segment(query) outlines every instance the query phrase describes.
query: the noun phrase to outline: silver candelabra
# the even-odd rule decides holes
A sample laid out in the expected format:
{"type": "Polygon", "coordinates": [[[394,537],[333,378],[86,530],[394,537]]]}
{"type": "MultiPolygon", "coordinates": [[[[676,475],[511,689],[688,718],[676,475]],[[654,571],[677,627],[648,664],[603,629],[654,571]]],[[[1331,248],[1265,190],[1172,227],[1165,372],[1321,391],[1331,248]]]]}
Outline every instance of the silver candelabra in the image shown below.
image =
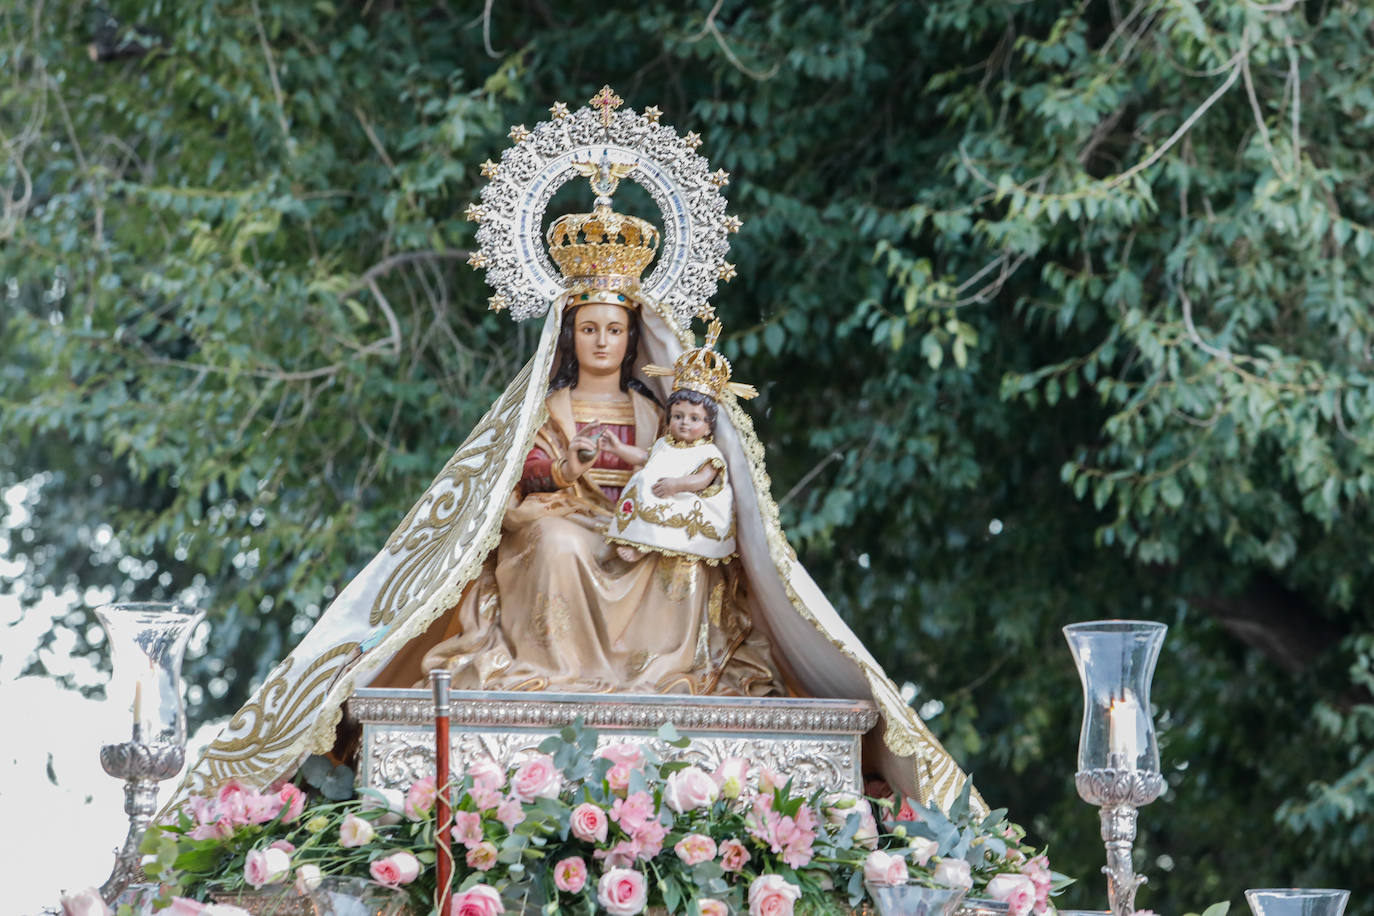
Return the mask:
{"type": "Polygon", "coordinates": [[[1167,626],[1157,622],[1115,620],[1075,624],[1063,628],[1084,686],[1084,711],[1075,781],[1080,798],[1100,808],[1101,834],[1106,851],[1109,905],[1114,916],[1130,916],[1135,912],[1135,894],[1146,878],[1135,873],[1132,858],[1139,807],[1158,799],[1166,787],[1161,773],[1153,719],[1150,710],[1149,689],[1167,626]]]}
{"type": "Polygon", "coordinates": [[[125,781],[125,810],[129,817],[129,829],[109,877],[99,890],[102,897],[112,904],[133,884],[142,883],[141,842],[157,811],[158,782],[177,776],[186,759],[186,727],[180,670],[186,645],[196,624],[203,618],[203,612],[176,603],[107,604],[96,611],[111,646],[113,673],[106,697],[115,704],[129,703],[130,718],[109,716],[116,731],[100,747],[100,759],[105,772],[125,781]]]}

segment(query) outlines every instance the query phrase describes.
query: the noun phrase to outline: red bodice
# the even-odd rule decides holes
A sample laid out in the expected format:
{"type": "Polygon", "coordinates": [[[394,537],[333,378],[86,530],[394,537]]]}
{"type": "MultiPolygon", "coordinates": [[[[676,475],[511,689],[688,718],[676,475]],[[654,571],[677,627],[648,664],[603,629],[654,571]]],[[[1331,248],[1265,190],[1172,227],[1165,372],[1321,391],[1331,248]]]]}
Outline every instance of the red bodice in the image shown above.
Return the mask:
{"type": "MultiPolygon", "coordinates": [[[[520,483],[522,492],[548,492],[557,489],[553,481],[551,469],[555,456],[550,456],[543,448],[536,446],[527,455],[520,483]]],[[[627,476],[634,468],[614,454],[601,449],[592,465],[593,469],[622,472],[627,476]]],[[[634,425],[620,425],[603,423],[601,428],[610,432],[627,445],[636,445],[634,425]]],[[[601,485],[601,490],[612,503],[619,498],[624,485],[611,486],[601,485]]],[[[590,424],[577,421],[576,428],[579,433],[590,424]]]]}

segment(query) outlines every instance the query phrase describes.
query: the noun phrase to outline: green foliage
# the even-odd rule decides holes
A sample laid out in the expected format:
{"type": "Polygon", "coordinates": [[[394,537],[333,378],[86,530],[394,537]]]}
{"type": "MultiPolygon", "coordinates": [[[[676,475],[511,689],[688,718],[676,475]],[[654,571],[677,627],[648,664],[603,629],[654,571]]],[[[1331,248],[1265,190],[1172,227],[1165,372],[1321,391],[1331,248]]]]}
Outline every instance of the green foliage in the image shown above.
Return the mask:
{"type": "MultiPolygon", "coordinates": [[[[0,214],[0,486],[28,481],[28,520],[7,525],[22,597],[71,586],[99,596],[185,597],[211,610],[214,648],[188,664],[195,720],[230,712],[373,552],[530,350],[532,331],[486,312],[482,280],[462,265],[474,228],[460,217],[514,123],[534,124],[556,98],[575,104],[609,82],[636,108],[659,104],[667,122],[702,133],[711,162],[729,171],[737,278],[718,295],[728,352],[763,395],[751,403],[789,533],[804,563],[889,671],[913,681],[915,704],[992,800],[1032,825],[1064,871],[1093,875],[1103,858],[1094,813],[1075,798],[1070,780],[1080,699],[1058,627],[1097,616],[1149,616],[1172,624],[1154,689],[1170,791],[1141,815],[1142,904],[1165,912],[1260,885],[1350,885],[1369,870],[1374,786],[1372,541],[1374,201],[1369,192],[1374,12],[1353,0],[1291,5],[1150,0],[1137,4],[890,3],[496,4],[489,19],[440,4],[251,3],[111,5],[107,12],[58,7],[0,13],[0,133],[6,206],[0,214]],[[149,53],[95,63],[84,52],[106,13],[149,53]]],[[[98,654],[84,607],[63,622],[79,654],[98,654]]],[[[1102,887],[1089,879],[1068,892],[1066,906],[1101,906],[1102,887]]]]}

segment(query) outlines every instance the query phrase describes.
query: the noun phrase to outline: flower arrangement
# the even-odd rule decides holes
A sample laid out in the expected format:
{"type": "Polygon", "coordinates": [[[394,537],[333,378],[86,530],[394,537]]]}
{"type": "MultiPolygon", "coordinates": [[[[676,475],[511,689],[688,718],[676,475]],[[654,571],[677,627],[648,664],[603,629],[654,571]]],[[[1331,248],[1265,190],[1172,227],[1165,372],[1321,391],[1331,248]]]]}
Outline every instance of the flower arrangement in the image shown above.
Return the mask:
{"type": "MultiPolygon", "coordinates": [[[[777,774],[736,758],[722,761],[712,772],[682,760],[664,761],[648,744],[620,743],[598,748],[598,736],[579,724],[565,729],[509,770],[478,763],[450,784],[454,886],[446,916],[491,916],[520,910],[634,916],[652,906],[691,916],[790,916],[794,913],[848,913],[865,899],[865,883],[950,885],[1008,901],[1011,916],[1050,913],[1050,893],[1067,880],[1050,872],[1046,858],[1024,844],[1024,831],[1005,821],[1005,810],[975,818],[966,791],[947,813],[900,798],[879,800],[841,793],[801,795],[777,774]]],[[[315,761],[297,777],[322,797],[311,805],[297,783],[259,794],[230,782],[215,797],[191,800],[174,822],[153,827],[145,840],[146,870],[162,886],[162,900],[219,898],[250,888],[309,894],[329,875],[365,877],[408,894],[414,914],[435,914],[436,811],[440,788],[425,778],[406,790],[351,789],[351,774],[315,761]]],[[[681,749],[689,743],[670,724],[659,731],[659,739],[681,749]]]]}

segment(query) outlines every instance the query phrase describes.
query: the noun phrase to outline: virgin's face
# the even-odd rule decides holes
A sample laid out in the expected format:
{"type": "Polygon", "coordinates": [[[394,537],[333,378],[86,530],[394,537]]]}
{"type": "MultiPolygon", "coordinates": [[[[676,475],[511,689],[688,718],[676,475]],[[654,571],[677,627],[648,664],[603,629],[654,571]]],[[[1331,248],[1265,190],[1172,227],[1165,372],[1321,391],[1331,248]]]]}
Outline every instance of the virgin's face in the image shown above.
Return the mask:
{"type": "Polygon", "coordinates": [[[628,311],[619,306],[603,304],[581,306],[574,316],[574,346],[580,372],[601,375],[619,373],[627,348],[630,317],[628,311]]]}

